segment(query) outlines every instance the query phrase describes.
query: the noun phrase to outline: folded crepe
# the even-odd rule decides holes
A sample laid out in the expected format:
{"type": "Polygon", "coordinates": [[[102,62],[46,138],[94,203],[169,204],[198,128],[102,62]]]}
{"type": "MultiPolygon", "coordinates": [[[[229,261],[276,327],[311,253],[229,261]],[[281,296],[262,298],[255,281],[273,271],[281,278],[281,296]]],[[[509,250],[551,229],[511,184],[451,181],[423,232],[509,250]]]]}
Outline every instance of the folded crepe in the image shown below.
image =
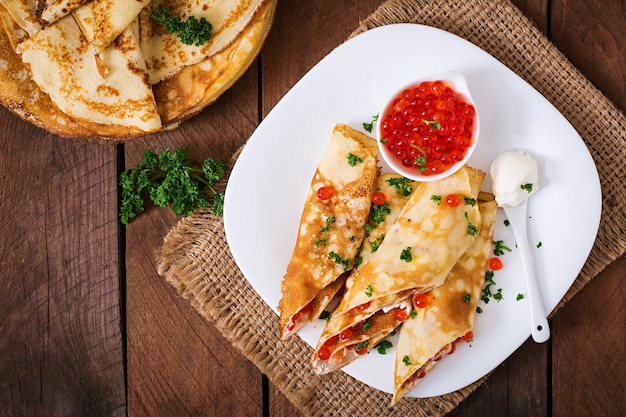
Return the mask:
{"type": "Polygon", "coordinates": [[[441,285],[456,262],[473,241],[477,233],[476,226],[480,221],[480,214],[475,203],[485,173],[479,170],[465,166],[455,173],[443,179],[422,184],[413,193],[396,220],[389,229],[376,253],[349,276],[346,283],[346,292],[333,315],[352,314],[356,311],[373,314],[379,310],[397,304],[408,296],[426,292],[441,285]],[[445,202],[448,196],[457,196],[460,201],[458,205],[452,206],[445,202]]]}
{"type": "Polygon", "coordinates": [[[170,77],[184,67],[201,62],[206,58],[215,55],[233,42],[246,27],[267,0],[225,0],[208,5],[206,1],[200,0],[153,0],[139,13],[141,32],[141,49],[145,58],[150,76],[151,83],[154,84],[170,77]],[[212,37],[204,44],[199,46],[182,44],[175,33],[168,33],[164,27],[154,20],[151,16],[154,10],[159,7],[166,7],[171,15],[184,17],[193,16],[199,20],[204,18],[212,25],[212,37]]]}
{"type": "Polygon", "coordinates": [[[308,321],[316,318],[342,287],[345,275],[354,265],[354,260],[365,234],[364,226],[370,211],[371,199],[379,172],[376,140],[343,124],[337,124],[334,129],[310,184],[298,231],[296,242],[291,259],[281,285],[282,296],[278,306],[280,313],[279,325],[281,340],[298,331],[308,321]]]}
{"type": "MultiPolygon", "coordinates": [[[[411,311],[410,301],[407,297],[395,306],[384,311],[380,310],[376,314],[366,313],[361,314],[358,310],[350,314],[331,315],[324,329],[312,358],[312,366],[316,373],[321,374],[327,373],[340,368],[368,351],[388,335],[402,322],[407,319],[411,311]]],[[[376,193],[382,193],[385,197],[380,203],[372,205],[364,239],[359,255],[363,263],[367,263],[373,257],[384,240],[388,230],[398,217],[415,188],[419,187],[421,183],[414,182],[394,173],[385,173],[378,178],[376,186],[376,193]]]]}
{"type": "Polygon", "coordinates": [[[429,295],[430,301],[421,308],[415,308],[415,316],[403,323],[399,336],[395,364],[393,405],[414,388],[437,364],[444,356],[453,353],[459,343],[464,340],[470,341],[473,337],[472,330],[476,308],[483,286],[491,248],[498,204],[492,200],[478,203],[481,216],[478,236],[467,250],[460,258],[442,285],[432,290],[429,295]]]}
{"type": "Polygon", "coordinates": [[[52,100],[64,113],[73,118],[87,120],[97,123],[123,126],[130,131],[155,132],[161,129],[161,123],[151,86],[148,81],[145,63],[139,48],[137,18],[123,32],[110,46],[102,50],[89,43],[82,33],[72,15],[67,15],[19,44],[16,51],[29,69],[33,80],[52,100]]]}

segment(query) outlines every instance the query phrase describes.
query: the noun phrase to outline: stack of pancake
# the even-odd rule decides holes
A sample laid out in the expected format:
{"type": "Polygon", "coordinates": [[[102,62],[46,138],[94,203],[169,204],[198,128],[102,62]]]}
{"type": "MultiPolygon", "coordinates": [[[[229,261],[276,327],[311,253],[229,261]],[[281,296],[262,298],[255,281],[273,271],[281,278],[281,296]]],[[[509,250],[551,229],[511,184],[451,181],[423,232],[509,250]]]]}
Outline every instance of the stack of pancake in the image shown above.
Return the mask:
{"type": "Polygon", "coordinates": [[[242,75],[256,57],[273,21],[277,0],[0,0],[0,103],[22,118],[57,135],[91,141],[95,139],[118,142],[144,135],[174,128],[212,103],[242,75]],[[154,10],[166,6],[168,14],[184,21],[192,17],[198,20],[204,18],[212,25],[212,34],[209,40],[200,45],[188,45],[182,42],[176,33],[168,33],[165,26],[152,17],[154,10]]]}

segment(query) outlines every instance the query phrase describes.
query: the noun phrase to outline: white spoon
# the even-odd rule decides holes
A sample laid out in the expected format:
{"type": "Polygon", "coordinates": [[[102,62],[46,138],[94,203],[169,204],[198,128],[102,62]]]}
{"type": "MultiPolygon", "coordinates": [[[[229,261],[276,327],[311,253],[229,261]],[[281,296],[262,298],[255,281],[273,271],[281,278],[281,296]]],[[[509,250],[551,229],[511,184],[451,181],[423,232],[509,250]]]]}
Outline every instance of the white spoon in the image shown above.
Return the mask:
{"type": "Polygon", "coordinates": [[[542,343],[547,341],[550,336],[550,330],[543,303],[537,284],[533,259],[528,242],[527,231],[527,213],[528,201],[527,199],[515,207],[502,207],[513,231],[521,257],[523,272],[526,282],[530,307],[530,314],[532,326],[531,331],[532,337],[535,342],[542,343]]]}
{"type": "Polygon", "coordinates": [[[537,162],[525,151],[518,150],[501,153],[493,162],[490,171],[493,183],[492,188],[498,204],[504,211],[512,228],[521,256],[523,273],[526,283],[530,308],[530,313],[532,326],[531,333],[534,340],[540,343],[547,341],[551,335],[542,299],[537,284],[533,259],[528,243],[527,226],[528,198],[538,190],[538,171],[537,162]]]}

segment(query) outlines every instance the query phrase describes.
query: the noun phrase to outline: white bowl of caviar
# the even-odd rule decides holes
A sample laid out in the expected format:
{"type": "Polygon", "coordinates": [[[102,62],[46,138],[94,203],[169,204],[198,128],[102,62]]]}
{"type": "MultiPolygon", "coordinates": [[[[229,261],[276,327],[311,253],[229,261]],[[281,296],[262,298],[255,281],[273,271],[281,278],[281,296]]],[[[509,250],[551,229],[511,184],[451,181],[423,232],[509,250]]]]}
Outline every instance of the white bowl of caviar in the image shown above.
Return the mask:
{"type": "Polygon", "coordinates": [[[434,181],[452,174],[462,167],[471,156],[477,145],[480,127],[479,117],[466,80],[462,73],[453,71],[418,79],[406,85],[393,94],[380,111],[376,131],[379,153],[391,169],[407,178],[418,181],[434,181]]]}

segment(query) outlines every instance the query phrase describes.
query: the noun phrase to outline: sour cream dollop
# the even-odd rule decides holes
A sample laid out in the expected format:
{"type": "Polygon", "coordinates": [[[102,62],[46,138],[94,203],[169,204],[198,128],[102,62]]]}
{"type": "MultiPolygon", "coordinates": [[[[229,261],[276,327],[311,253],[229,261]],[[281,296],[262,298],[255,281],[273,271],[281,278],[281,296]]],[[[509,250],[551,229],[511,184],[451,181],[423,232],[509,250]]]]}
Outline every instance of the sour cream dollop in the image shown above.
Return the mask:
{"type": "Polygon", "coordinates": [[[492,191],[499,206],[504,207],[514,207],[520,204],[539,189],[538,184],[538,169],[537,162],[526,152],[521,150],[505,152],[498,156],[493,162],[490,169],[490,173],[492,181],[492,191]]]}

